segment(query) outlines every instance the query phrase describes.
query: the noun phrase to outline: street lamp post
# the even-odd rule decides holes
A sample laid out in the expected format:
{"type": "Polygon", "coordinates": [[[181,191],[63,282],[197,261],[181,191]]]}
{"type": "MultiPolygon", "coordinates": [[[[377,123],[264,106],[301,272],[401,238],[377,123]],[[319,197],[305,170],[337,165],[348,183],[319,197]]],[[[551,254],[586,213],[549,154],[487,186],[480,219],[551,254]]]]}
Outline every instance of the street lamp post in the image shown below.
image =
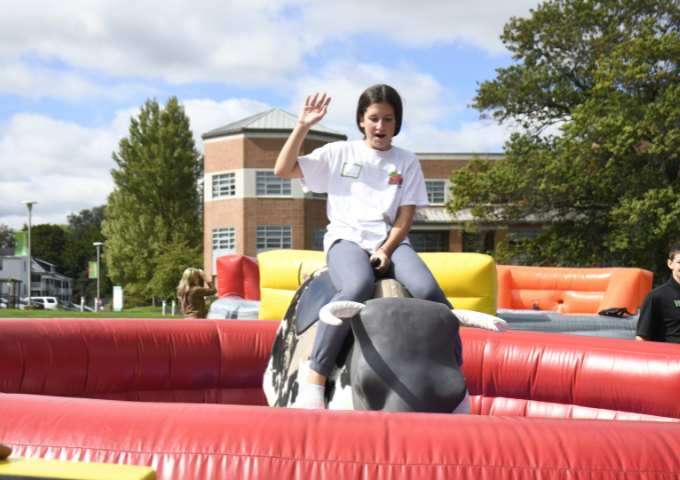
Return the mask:
{"type": "Polygon", "coordinates": [[[97,289],[95,305],[95,311],[99,311],[100,301],[100,250],[104,242],[95,242],[92,244],[96,247],[97,257],[97,289]]]}
{"type": "Polygon", "coordinates": [[[33,205],[39,203],[36,201],[22,201],[27,206],[28,210],[28,217],[27,240],[27,302],[26,306],[31,306],[31,297],[32,277],[31,270],[32,272],[31,243],[31,225],[32,209],[33,205]]]}

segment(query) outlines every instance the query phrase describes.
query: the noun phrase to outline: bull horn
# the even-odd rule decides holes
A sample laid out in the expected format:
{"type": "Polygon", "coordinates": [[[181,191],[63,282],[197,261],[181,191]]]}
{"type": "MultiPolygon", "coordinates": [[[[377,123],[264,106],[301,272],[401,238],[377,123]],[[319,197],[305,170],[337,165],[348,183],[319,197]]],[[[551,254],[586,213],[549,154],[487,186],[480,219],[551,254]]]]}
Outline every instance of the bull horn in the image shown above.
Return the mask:
{"type": "Polygon", "coordinates": [[[480,312],[470,310],[454,309],[451,312],[458,318],[461,325],[471,327],[475,327],[493,331],[504,331],[507,327],[507,322],[504,320],[498,317],[480,312]]]}
{"type": "Polygon", "coordinates": [[[336,301],[327,304],[323,307],[321,309],[319,313],[319,317],[321,321],[329,325],[337,326],[341,325],[344,319],[351,319],[365,307],[365,305],[361,303],[352,301],[336,301]]]}

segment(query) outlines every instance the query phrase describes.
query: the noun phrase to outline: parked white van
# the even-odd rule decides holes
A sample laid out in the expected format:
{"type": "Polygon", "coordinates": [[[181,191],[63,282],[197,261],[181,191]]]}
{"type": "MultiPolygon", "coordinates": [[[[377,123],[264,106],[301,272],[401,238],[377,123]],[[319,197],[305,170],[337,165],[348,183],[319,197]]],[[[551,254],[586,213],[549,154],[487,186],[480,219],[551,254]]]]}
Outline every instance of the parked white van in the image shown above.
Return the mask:
{"type": "MultiPolygon", "coordinates": [[[[44,296],[31,296],[31,303],[34,304],[42,305],[44,309],[49,310],[56,310],[58,307],[58,302],[56,297],[44,296]]],[[[25,304],[28,298],[25,298],[21,300],[25,304]]]]}

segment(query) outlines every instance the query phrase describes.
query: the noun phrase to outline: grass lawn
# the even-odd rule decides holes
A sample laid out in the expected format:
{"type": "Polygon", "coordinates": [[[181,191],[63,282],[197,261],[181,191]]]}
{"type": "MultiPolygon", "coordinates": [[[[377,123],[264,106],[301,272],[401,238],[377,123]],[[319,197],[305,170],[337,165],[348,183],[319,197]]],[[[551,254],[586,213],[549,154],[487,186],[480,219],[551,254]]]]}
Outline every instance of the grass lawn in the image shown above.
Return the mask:
{"type": "Polygon", "coordinates": [[[169,312],[169,308],[167,309],[168,313],[162,316],[161,307],[139,307],[127,309],[121,312],[104,311],[100,312],[85,312],[62,310],[30,310],[8,309],[0,309],[0,318],[99,318],[181,318],[182,315],[171,316],[169,312]]]}

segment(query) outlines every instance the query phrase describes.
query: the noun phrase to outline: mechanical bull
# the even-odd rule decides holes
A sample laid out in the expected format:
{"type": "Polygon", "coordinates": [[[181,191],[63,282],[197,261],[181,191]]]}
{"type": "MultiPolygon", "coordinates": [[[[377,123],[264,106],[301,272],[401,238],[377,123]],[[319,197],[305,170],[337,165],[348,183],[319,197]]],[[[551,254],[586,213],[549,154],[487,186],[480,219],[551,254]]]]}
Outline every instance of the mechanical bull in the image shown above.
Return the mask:
{"type": "Polygon", "coordinates": [[[312,350],[318,320],[333,324],[343,321],[351,321],[351,332],[336,362],[336,367],[327,380],[325,395],[328,408],[339,410],[371,410],[464,413],[470,410],[464,378],[456,361],[455,349],[461,348],[458,332],[460,325],[480,327],[492,330],[501,330],[505,323],[502,319],[478,312],[459,310],[451,311],[443,304],[411,298],[399,283],[393,280],[379,280],[376,284],[375,298],[364,305],[354,302],[329,302],[336,292],[326,269],[313,273],[298,289],[278,329],[265,375],[263,387],[269,406],[294,407],[299,387],[298,380],[307,374],[307,360],[312,350]]]}

